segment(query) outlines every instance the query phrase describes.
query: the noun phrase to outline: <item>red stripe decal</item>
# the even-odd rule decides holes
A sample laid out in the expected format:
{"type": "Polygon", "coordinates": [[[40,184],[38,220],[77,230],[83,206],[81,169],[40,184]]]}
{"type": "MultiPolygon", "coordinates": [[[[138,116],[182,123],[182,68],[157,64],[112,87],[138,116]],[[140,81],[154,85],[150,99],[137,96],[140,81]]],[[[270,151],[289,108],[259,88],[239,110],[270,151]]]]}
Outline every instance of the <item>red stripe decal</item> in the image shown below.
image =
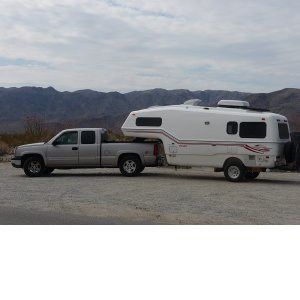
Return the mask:
{"type": "Polygon", "coordinates": [[[226,146],[236,146],[241,147],[247,150],[255,153],[262,154],[271,150],[271,148],[267,148],[266,146],[262,145],[256,145],[253,147],[246,144],[227,144],[215,142],[202,142],[190,140],[179,140],[175,137],[173,136],[169,133],[165,131],[160,129],[156,130],[149,130],[139,129],[137,130],[126,130],[127,132],[131,132],[142,133],[140,132],[149,133],[158,133],[163,135],[170,139],[181,146],[188,145],[205,145],[226,146]]]}

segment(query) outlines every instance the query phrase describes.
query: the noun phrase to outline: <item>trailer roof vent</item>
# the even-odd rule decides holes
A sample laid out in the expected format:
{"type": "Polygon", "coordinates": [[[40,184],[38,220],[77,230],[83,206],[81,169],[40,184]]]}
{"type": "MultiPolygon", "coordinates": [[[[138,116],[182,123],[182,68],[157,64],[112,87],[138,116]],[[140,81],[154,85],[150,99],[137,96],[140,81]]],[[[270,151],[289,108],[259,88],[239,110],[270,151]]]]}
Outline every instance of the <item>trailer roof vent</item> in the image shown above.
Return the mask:
{"type": "Polygon", "coordinates": [[[235,108],[248,108],[250,107],[249,102],[245,101],[237,100],[220,100],[217,105],[218,107],[235,108]]]}
{"type": "Polygon", "coordinates": [[[197,106],[201,106],[202,100],[200,99],[191,99],[186,101],[182,104],[186,105],[197,106]]]}

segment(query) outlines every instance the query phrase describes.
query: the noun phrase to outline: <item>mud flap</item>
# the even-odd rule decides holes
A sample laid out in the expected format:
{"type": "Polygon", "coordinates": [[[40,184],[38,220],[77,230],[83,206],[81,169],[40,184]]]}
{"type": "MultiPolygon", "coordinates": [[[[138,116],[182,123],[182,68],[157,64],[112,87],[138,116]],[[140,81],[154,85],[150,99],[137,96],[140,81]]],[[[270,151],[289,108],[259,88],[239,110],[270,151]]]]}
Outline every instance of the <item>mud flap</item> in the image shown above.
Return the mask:
{"type": "Polygon", "coordinates": [[[294,142],[289,142],[285,144],[284,153],[285,159],[287,163],[291,163],[295,160],[296,152],[296,146],[294,142]]]}
{"type": "Polygon", "coordinates": [[[300,142],[299,142],[296,147],[296,156],[295,163],[296,169],[299,173],[300,171],[300,142]]]}

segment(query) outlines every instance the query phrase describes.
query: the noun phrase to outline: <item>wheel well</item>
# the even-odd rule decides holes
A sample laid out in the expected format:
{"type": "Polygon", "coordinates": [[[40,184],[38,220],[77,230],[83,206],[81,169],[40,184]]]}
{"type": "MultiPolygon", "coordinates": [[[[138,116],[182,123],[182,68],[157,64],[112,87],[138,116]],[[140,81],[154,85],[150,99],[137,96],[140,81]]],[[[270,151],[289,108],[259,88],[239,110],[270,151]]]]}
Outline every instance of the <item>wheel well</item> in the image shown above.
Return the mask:
{"type": "Polygon", "coordinates": [[[225,169],[225,167],[229,164],[236,163],[240,163],[244,165],[242,161],[238,158],[234,157],[229,157],[231,158],[226,159],[223,165],[223,169],[225,169]]]}
{"type": "Polygon", "coordinates": [[[42,155],[38,154],[24,154],[26,155],[22,156],[21,163],[22,168],[24,164],[27,159],[31,157],[37,157],[41,158],[44,163],[45,163],[43,158],[42,155]]]}
{"type": "Polygon", "coordinates": [[[133,156],[137,157],[140,161],[142,163],[140,155],[136,153],[124,153],[119,156],[117,165],[119,166],[120,162],[124,157],[129,156],[133,156]]]}

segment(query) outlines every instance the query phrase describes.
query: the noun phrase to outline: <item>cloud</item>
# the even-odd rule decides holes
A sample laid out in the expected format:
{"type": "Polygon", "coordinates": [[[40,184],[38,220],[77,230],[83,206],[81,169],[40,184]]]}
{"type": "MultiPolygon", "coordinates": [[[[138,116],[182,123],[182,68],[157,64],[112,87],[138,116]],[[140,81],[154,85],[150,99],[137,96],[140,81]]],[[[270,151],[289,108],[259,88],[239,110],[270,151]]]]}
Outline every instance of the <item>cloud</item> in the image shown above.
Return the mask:
{"type": "Polygon", "coordinates": [[[194,90],[201,89],[227,89],[245,91],[270,91],[299,85],[299,74],[300,20],[297,14],[300,7],[299,2],[291,0],[287,1],[272,0],[246,2],[235,0],[224,1],[212,0],[166,0],[162,1],[152,0],[111,0],[17,0],[13,1],[2,0],[0,4],[0,86],[20,86],[25,84],[45,86],[52,85],[61,90],[72,90],[86,88],[107,91],[111,90],[126,91],[147,89],[157,87],[172,89],[185,88],[194,90]]]}

